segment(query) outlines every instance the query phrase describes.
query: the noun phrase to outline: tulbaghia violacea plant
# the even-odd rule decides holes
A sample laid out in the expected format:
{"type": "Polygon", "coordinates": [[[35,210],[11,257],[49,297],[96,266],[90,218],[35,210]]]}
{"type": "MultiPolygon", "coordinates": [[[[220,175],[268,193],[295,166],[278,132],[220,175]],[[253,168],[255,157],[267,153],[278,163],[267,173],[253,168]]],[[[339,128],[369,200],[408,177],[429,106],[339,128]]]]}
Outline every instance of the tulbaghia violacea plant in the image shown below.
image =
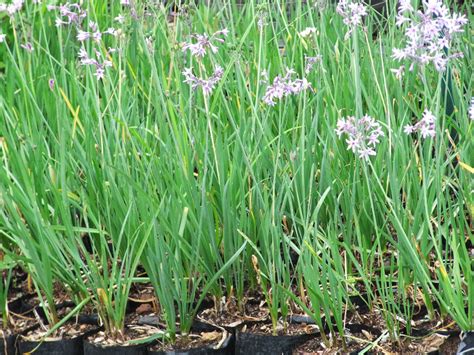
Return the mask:
{"type": "Polygon", "coordinates": [[[184,43],[182,48],[185,53],[188,49],[192,55],[196,57],[203,58],[206,54],[208,49],[215,54],[218,50],[217,46],[212,43],[215,42],[223,43],[225,41],[221,36],[225,37],[228,35],[228,31],[225,27],[223,30],[220,30],[214,33],[210,37],[206,34],[194,34],[190,36],[195,39],[196,39],[196,43],[184,43]]]}
{"type": "Polygon", "coordinates": [[[380,142],[379,138],[384,136],[384,132],[382,131],[380,123],[370,116],[366,115],[357,120],[354,116],[350,116],[338,120],[337,124],[336,133],[340,139],[344,133],[347,137],[346,142],[349,150],[352,150],[353,152],[358,154],[359,158],[367,160],[370,156],[376,155],[375,147],[380,142]]]}
{"type": "Polygon", "coordinates": [[[292,95],[297,95],[303,91],[311,88],[311,83],[306,80],[306,78],[300,79],[299,78],[295,79],[292,78],[295,73],[295,71],[291,69],[287,69],[287,72],[284,77],[276,76],[273,81],[272,85],[268,86],[263,98],[263,102],[269,106],[273,106],[276,104],[276,100],[279,100],[285,97],[292,95]]]}
{"type": "Polygon", "coordinates": [[[212,76],[207,79],[196,77],[193,73],[192,68],[186,68],[182,73],[185,78],[184,82],[190,85],[193,90],[195,90],[199,87],[203,88],[202,89],[205,96],[210,95],[214,89],[216,85],[221,79],[224,72],[222,67],[217,64],[212,75],[212,76]]]}
{"type": "MultiPolygon", "coordinates": [[[[78,56],[82,65],[89,65],[95,67],[95,71],[94,75],[96,76],[97,80],[102,80],[105,75],[105,68],[113,66],[110,60],[104,58],[101,52],[94,48],[95,58],[92,58],[88,53],[84,47],[82,47],[79,52],[78,56]]],[[[85,31],[79,28],[77,34],[76,39],[80,42],[84,42],[90,39],[92,39],[96,44],[100,45],[104,34],[115,36],[117,36],[118,32],[115,28],[108,28],[106,31],[102,32],[99,29],[97,23],[93,21],[89,21],[88,28],[89,26],[90,31],[85,31]]],[[[106,53],[106,57],[111,53],[116,50],[113,48],[109,48],[106,53]]]]}
{"type": "Polygon", "coordinates": [[[426,65],[432,62],[437,71],[444,71],[449,59],[462,56],[462,53],[448,53],[452,46],[455,34],[463,32],[463,26],[467,23],[467,19],[464,15],[460,15],[455,13],[451,14],[449,10],[442,2],[442,0],[431,0],[423,1],[424,11],[415,11],[409,0],[401,0],[397,20],[397,26],[407,26],[405,31],[406,43],[405,48],[394,48],[392,57],[398,61],[407,60],[411,61],[410,71],[413,70],[415,64],[426,65]]]}
{"type": "Polygon", "coordinates": [[[436,118],[430,110],[426,109],[423,113],[422,118],[414,125],[406,125],[404,128],[404,132],[408,135],[417,132],[419,132],[423,138],[431,137],[434,138],[436,134],[436,129],[435,124],[436,118]]]}
{"type": "Polygon", "coordinates": [[[359,2],[348,0],[340,0],[336,8],[337,13],[343,17],[343,21],[349,28],[349,29],[345,36],[346,40],[349,37],[356,27],[362,24],[363,17],[367,15],[367,7],[359,2]]]}

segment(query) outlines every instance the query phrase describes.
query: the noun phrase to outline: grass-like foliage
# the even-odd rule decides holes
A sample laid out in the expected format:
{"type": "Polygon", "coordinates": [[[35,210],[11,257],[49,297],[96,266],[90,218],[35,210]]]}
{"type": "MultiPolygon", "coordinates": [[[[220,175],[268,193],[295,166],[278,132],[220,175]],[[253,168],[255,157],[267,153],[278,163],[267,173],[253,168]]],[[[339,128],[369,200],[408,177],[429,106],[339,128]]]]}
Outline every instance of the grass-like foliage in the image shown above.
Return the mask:
{"type": "MultiPolygon", "coordinates": [[[[84,1],[79,4],[9,0],[0,7],[0,254],[19,264],[29,274],[52,327],[61,321],[54,303],[55,282],[61,284],[77,304],[92,304],[110,337],[122,338],[128,296],[138,268],[143,266],[155,292],[171,341],[179,331],[187,333],[203,299],[209,295],[218,300],[234,297],[241,308],[248,290],[263,294],[275,331],[297,305],[332,333],[344,334],[344,313],[351,309],[353,296],[361,296],[371,310],[381,311],[392,339],[410,331],[410,320],[421,301],[432,317],[452,317],[464,331],[474,328],[473,216],[474,212],[473,68],[474,56],[472,15],[467,3],[461,8],[438,0],[390,2],[383,14],[355,2],[341,1],[338,5],[280,1],[256,2],[219,1],[161,5],[159,1],[84,1]]],[[[4,269],[0,292],[1,311],[6,318],[5,301],[10,272],[4,269]]]]}

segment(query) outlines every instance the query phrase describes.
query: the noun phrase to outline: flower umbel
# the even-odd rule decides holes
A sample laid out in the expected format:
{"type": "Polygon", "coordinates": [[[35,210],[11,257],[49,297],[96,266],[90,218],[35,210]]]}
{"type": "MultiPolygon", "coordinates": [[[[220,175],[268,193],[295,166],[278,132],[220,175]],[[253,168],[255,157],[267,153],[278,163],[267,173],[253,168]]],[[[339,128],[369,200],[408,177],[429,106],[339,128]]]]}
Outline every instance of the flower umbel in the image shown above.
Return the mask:
{"type": "Polygon", "coordinates": [[[322,56],[319,54],[313,57],[308,57],[310,56],[305,57],[306,64],[305,67],[305,74],[309,74],[313,69],[314,65],[321,62],[322,60],[322,56]]]}
{"type": "Polygon", "coordinates": [[[270,106],[274,106],[277,102],[274,100],[279,100],[285,97],[292,95],[296,95],[303,91],[311,88],[311,84],[305,78],[301,79],[292,79],[292,77],[295,73],[295,71],[291,69],[287,69],[287,73],[284,77],[278,76],[274,78],[272,85],[268,86],[265,94],[263,98],[264,103],[270,106]]]}
{"type": "Polygon", "coordinates": [[[96,76],[97,80],[102,80],[105,75],[105,67],[112,67],[112,62],[106,59],[102,59],[102,54],[98,50],[94,50],[96,59],[90,57],[87,51],[86,51],[84,47],[80,49],[78,56],[82,65],[87,66],[93,66],[95,69],[94,76],[96,76]]]}
{"type": "Polygon", "coordinates": [[[229,34],[227,29],[223,29],[214,33],[210,37],[206,34],[194,34],[190,36],[198,41],[195,43],[183,43],[183,51],[189,50],[193,56],[203,58],[206,54],[208,49],[213,53],[217,53],[218,49],[212,42],[219,42],[223,44],[224,40],[221,36],[225,37],[229,34]]]}
{"type": "Polygon", "coordinates": [[[427,108],[423,113],[422,118],[414,125],[406,125],[404,128],[404,132],[407,134],[411,134],[417,132],[419,132],[423,138],[431,137],[435,137],[436,133],[435,124],[436,118],[427,108]]]}
{"type": "Polygon", "coordinates": [[[355,153],[357,153],[359,158],[367,160],[371,156],[376,155],[375,146],[380,143],[379,138],[384,136],[384,132],[382,131],[380,123],[370,116],[366,115],[357,120],[354,116],[350,116],[340,119],[337,123],[336,133],[340,139],[343,134],[347,136],[346,142],[349,150],[351,150],[355,153]]]}
{"type": "Polygon", "coordinates": [[[423,0],[424,11],[415,11],[409,0],[403,0],[400,3],[397,19],[397,26],[408,24],[405,32],[406,44],[405,48],[394,48],[392,57],[399,61],[407,59],[412,61],[410,68],[412,71],[415,63],[425,65],[433,63],[437,71],[443,71],[446,67],[447,63],[449,59],[462,56],[462,53],[448,54],[448,50],[452,47],[456,32],[457,33],[463,32],[463,27],[467,22],[467,18],[463,15],[459,15],[455,13],[451,14],[448,8],[443,4],[442,0],[423,0]]]}
{"type": "Polygon", "coordinates": [[[343,21],[349,28],[348,32],[346,33],[345,38],[347,39],[356,27],[362,24],[363,17],[367,15],[367,10],[366,6],[357,2],[353,2],[350,0],[340,0],[336,8],[337,13],[343,17],[343,21]]]}
{"type": "Polygon", "coordinates": [[[190,85],[193,90],[195,90],[199,87],[201,87],[203,91],[203,94],[207,96],[211,94],[215,87],[222,77],[224,71],[222,67],[217,64],[212,75],[212,76],[207,79],[199,78],[194,75],[191,68],[186,68],[182,73],[185,77],[184,82],[190,85]]]}

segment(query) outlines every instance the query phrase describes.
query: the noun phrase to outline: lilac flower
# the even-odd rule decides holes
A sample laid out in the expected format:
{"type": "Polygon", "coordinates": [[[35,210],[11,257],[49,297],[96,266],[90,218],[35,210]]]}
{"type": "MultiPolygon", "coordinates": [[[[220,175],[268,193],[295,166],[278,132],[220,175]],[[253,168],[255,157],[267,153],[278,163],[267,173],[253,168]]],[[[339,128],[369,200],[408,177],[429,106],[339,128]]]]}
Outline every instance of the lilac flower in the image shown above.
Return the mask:
{"type": "Polygon", "coordinates": [[[356,27],[362,24],[363,17],[367,15],[367,10],[366,6],[357,2],[352,2],[352,0],[340,0],[336,8],[337,13],[343,17],[343,21],[349,28],[348,32],[346,33],[345,38],[347,39],[356,27]]]}
{"type": "Polygon", "coordinates": [[[97,80],[102,80],[104,78],[105,74],[105,72],[104,67],[100,66],[98,66],[97,65],[96,70],[94,74],[96,76],[97,80]]]}
{"type": "Polygon", "coordinates": [[[92,36],[93,40],[97,43],[101,43],[100,42],[102,38],[102,33],[99,31],[97,31],[92,34],[92,36]]]}
{"type": "Polygon", "coordinates": [[[456,57],[462,56],[462,53],[447,54],[446,49],[452,48],[456,32],[457,33],[463,32],[463,26],[467,23],[467,19],[464,15],[450,14],[449,10],[442,2],[442,0],[423,0],[425,11],[415,11],[411,5],[410,0],[404,0],[400,2],[397,20],[398,27],[404,24],[408,25],[405,31],[406,43],[405,48],[394,48],[392,56],[395,60],[401,61],[409,58],[412,62],[409,70],[413,70],[414,64],[418,63],[422,65],[426,65],[432,62],[437,71],[443,71],[446,67],[449,60],[456,57]]]}
{"type": "Polygon", "coordinates": [[[203,91],[203,94],[207,96],[211,94],[214,89],[216,85],[221,79],[224,72],[222,67],[217,64],[211,77],[207,79],[199,78],[194,75],[191,68],[186,68],[182,73],[185,78],[184,82],[190,85],[193,90],[195,90],[199,87],[201,87],[203,91]]]}
{"type": "Polygon", "coordinates": [[[89,21],[88,25],[92,32],[96,32],[98,30],[98,26],[96,22],[94,21],[89,21]]]}
{"type": "Polygon", "coordinates": [[[76,39],[81,42],[88,40],[91,36],[91,34],[90,33],[79,29],[77,33],[76,39]]]}
{"type": "Polygon", "coordinates": [[[115,21],[121,24],[123,24],[125,21],[125,17],[121,14],[114,18],[115,21]]]}
{"type": "Polygon", "coordinates": [[[284,77],[276,76],[273,81],[272,85],[268,86],[263,98],[263,102],[269,106],[273,106],[276,104],[276,100],[279,100],[285,97],[292,95],[296,95],[303,91],[311,88],[311,85],[305,78],[301,79],[292,79],[292,77],[295,73],[295,71],[291,69],[287,69],[287,73],[284,77]]]}
{"type": "Polygon", "coordinates": [[[353,116],[351,116],[338,120],[336,129],[334,130],[340,139],[343,134],[347,136],[346,142],[348,149],[357,154],[359,158],[367,160],[371,156],[376,155],[375,146],[380,143],[379,138],[384,136],[384,132],[382,131],[380,123],[371,117],[365,114],[361,119],[357,119],[353,116]]]}
{"type": "Polygon", "coordinates": [[[105,31],[104,30],[103,34],[107,34],[111,35],[115,37],[118,35],[118,31],[114,28],[110,27],[105,31]]]}
{"type": "Polygon", "coordinates": [[[436,134],[436,130],[435,125],[436,118],[427,108],[423,113],[422,118],[414,125],[406,125],[404,128],[404,132],[408,135],[417,132],[419,132],[424,139],[428,137],[434,138],[436,134]]]}
{"type": "Polygon", "coordinates": [[[311,36],[313,34],[317,33],[317,29],[313,27],[308,27],[299,33],[299,35],[304,38],[311,36]]]}
{"type": "Polygon", "coordinates": [[[399,0],[399,13],[402,13],[406,11],[412,11],[414,10],[412,4],[411,5],[411,0],[399,0]]]}
{"type": "Polygon", "coordinates": [[[470,105],[468,109],[468,115],[470,119],[474,121],[474,97],[472,97],[470,103],[470,105]]]}
{"type": "Polygon", "coordinates": [[[225,37],[229,34],[227,29],[223,29],[214,33],[210,37],[206,34],[194,34],[190,36],[198,41],[195,43],[183,43],[183,52],[189,50],[193,56],[199,57],[203,58],[206,54],[208,49],[213,53],[217,53],[218,49],[212,42],[214,41],[222,43],[224,42],[224,39],[220,38],[221,35],[225,37]]]}
{"type": "Polygon", "coordinates": [[[95,56],[97,59],[90,57],[85,48],[81,48],[78,55],[79,56],[81,65],[86,66],[93,66],[95,69],[94,76],[96,76],[97,80],[102,80],[105,75],[105,67],[112,67],[112,62],[106,59],[102,60],[102,54],[98,50],[94,50],[95,52],[95,56]]]}
{"type": "Polygon", "coordinates": [[[56,18],[55,21],[55,26],[57,27],[61,27],[63,25],[68,24],[67,22],[60,19],[61,18],[56,18]]]}
{"type": "Polygon", "coordinates": [[[49,5],[47,7],[48,11],[52,11],[59,10],[59,17],[56,18],[55,23],[56,27],[60,27],[63,25],[70,25],[72,24],[79,25],[86,16],[87,14],[85,10],[83,10],[79,4],[71,4],[67,3],[59,6],[49,5]]]}
{"type": "Polygon", "coordinates": [[[5,42],[6,36],[6,34],[0,34],[0,43],[1,43],[5,42]]]}
{"type": "Polygon", "coordinates": [[[34,49],[33,45],[29,42],[20,45],[22,48],[31,53],[34,49]]]}
{"type": "Polygon", "coordinates": [[[306,57],[305,74],[309,74],[312,70],[315,64],[321,62],[322,60],[322,56],[319,54],[313,57],[306,57]]]}
{"type": "Polygon", "coordinates": [[[406,67],[402,65],[397,69],[391,69],[391,72],[395,74],[396,79],[401,80],[404,74],[405,68],[406,67]]]}
{"type": "Polygon", "coordinates": [[[13,16],[13,15],[21,10],[23,6],[25,1],[23,0],[13,0],[10,4],[0,3],[0,14],[1,12],[5,12],[9,15],[7,16],[13,16]]]}

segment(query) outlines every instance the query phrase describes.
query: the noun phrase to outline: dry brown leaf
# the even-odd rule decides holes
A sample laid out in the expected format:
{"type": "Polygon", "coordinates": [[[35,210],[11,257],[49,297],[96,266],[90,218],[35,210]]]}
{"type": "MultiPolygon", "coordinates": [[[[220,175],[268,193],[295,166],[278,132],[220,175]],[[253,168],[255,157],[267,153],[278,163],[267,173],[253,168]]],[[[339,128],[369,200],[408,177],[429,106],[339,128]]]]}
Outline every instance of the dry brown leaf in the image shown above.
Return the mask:
{"type": "Polygon", "coordinates": [[[201,333],[201,337],[203,341],[207,341],[209,342],[214,341],[219,339],[221,335],[221,333],[216,331],[212,331],[214,332],[205,332],[201,333]]]}

